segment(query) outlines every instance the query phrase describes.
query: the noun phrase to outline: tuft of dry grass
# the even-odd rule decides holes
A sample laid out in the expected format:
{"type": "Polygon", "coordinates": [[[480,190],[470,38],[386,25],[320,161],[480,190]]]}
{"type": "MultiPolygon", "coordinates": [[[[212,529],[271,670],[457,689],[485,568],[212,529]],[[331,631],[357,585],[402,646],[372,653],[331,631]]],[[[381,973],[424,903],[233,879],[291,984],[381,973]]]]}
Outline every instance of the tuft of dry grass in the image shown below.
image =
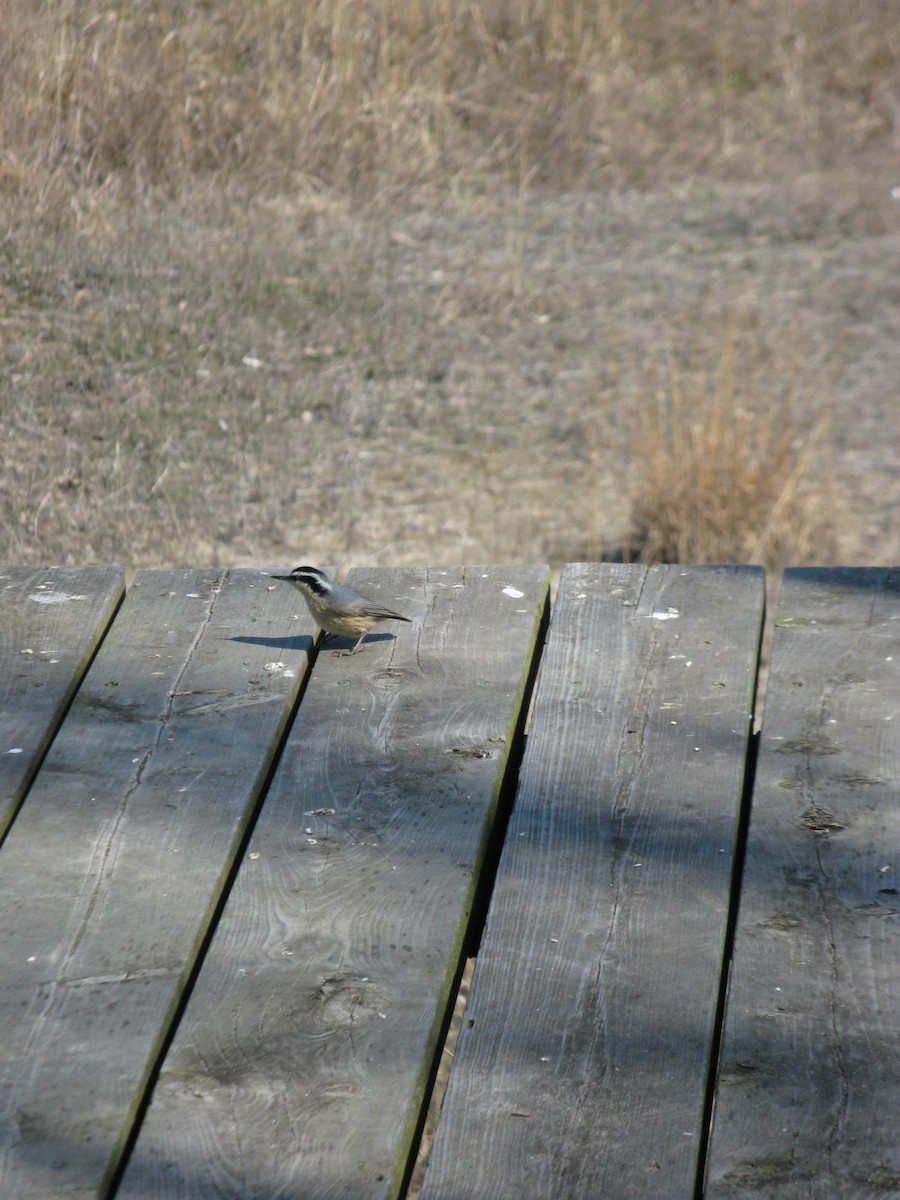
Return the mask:
{"type": "Polygon", "coordinates": [[[827,396],[820,399],[816,418],[803,417],[796,401],[801,358],[794,343],[773,348],[732,314],[725,325],[713,370],[694,361],[681,362],[670,349],[661,381],[651,371],[637,397],[623,407],[621,418],[628,467],[626,486],[630,496],[631,528],[629,543],[642,562],[757,562],[775,569],[794,562],[832,561],[838,550],[839,513],[829,460],[830,413],[827,396]]]}

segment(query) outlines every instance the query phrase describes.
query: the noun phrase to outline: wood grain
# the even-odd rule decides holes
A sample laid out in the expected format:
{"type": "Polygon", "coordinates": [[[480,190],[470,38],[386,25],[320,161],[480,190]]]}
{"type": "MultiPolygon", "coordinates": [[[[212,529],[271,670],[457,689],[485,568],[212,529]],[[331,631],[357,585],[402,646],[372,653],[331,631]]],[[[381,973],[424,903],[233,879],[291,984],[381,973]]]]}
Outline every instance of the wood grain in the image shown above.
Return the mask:
{"type": "Polygon", "coordinates": [[[763,600],[762,572],[753,568],[692,568],[570,564],[563,572],[533,709],[532,724],[491,907],[423,1191],[423,1200],[625,1198],[692,1198],[697,1169],[751,711],[763,600]]]}
{"type": "Polygon", "coordinates": [[[101,1195],[118,1161],[147,1079],[165,1037],[273,758],[304,672],[312,625],[307,618],[293,621],[297,598],[256,571],[218,572],[140,572],[77,694],[0,852],[0,1192],[5,1200],[50,1200],[101,1195]]]}
{"type": "Polygon", "coordinates": [[[707,1196],[719,1200],[738,1198],[894,1200],[900,1193],[900,896],[900,577],[896,570],[789,570],[782,589],[765,708],[713,1130],[707,1196]]]}
{"type": "Polygon", "coordinates": [[[418,617],[413,624],[370,636],[365,651],[348,659],[321,652],[245,858],[159,1081],[117,1197],[201,1198],[352,1197],[369,1200],[398,1195],[463,952],[463,942],[546,604],[547,568],[492,568],[352,573],[348,582],[390,607],[418,617]]]}
{"type": "Polygon", "coordinates": [[[57,729],[58,725],[124,592],[124,573],[119,566],[87,567],[0,567],[0,838],[7,829],[57,729]]]}

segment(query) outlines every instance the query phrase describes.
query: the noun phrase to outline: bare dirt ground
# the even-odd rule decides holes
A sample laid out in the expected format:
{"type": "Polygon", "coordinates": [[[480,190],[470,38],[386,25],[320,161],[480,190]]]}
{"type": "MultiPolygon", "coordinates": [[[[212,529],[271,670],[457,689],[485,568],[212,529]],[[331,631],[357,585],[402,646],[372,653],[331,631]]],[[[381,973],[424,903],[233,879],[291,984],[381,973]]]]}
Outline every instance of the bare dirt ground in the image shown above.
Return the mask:
{"type": "Polygon", "coordinates": [[[311,197],[250,205],[238,218],[223,196],[195,206],[163,201],[94,221],[87,214],[78,233],[48,246],[19,227],[7,233],[2,288],[2,558],[8,562],[118,560],[130,565],[288,563],[301,560],[405,563],[596,558],[628,537],[630,476],[642,448],[623,433],[623,413],[657,401],[656,384],[674,358],[687,376],[714,373],[729,318],[737,321],[751,372],[746,401],[761,414],[790,388],[800,430],[819,431],[815,471],[829,515],[819,560],[880,564],[899,561],[900,204],[890,201],[890,163],[876,172],[750,184],[698,179],[650,190],[409,197],[359,206],[311,197]]]}

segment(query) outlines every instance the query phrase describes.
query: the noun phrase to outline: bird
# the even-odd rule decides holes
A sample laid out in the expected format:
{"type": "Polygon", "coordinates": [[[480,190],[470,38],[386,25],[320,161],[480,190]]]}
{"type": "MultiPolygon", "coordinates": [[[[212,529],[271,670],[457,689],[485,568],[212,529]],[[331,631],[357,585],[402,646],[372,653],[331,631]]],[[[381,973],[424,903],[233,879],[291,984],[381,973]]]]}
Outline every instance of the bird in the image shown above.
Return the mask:
{"type": "Polygon", "coordinates": [[[318,568],[310,566],[298,566],[287,575],[271,575],[272,579],[289,582],[300,591],[314,620],[326,633],[358,638],[352,650],[337,652],[343,654],[353,654],[359,649],[366,635],[381,621],[390,620],[409,622],[411,619],[359,594],[349,587],[336,583],[318,568]]]}

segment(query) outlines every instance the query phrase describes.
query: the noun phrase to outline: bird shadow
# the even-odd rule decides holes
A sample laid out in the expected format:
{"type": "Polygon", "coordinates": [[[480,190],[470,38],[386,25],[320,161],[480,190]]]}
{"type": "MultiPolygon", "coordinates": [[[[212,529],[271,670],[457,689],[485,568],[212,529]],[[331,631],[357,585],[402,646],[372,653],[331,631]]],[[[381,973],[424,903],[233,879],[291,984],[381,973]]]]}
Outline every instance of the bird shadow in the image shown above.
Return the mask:
{"type": "Polygon", "coordinates": [[[303,635],[292,637],[270,637],[238,635],[227,639],[233,642],[267,647],[286,651],[309,652],[314,644],[314,639],[308,635],[303,635]]]}
{"type": "MultiPolygon", "coordinates": [[[[313,647],[315,639],[307,635],[292,637],[270,637],[239,635],[226,639],[234,642],[267,647],[286,651],[309,652],[313,647]]],[[[357,638],[326,634],[319,641],[319,648],[340,651],[352,650],[356,644],[357,638]]],[[[396,640],[396,635],[388,632],[368,633],[360,646],[360,652],[368,645],[377,642],[396,640]]]]}

